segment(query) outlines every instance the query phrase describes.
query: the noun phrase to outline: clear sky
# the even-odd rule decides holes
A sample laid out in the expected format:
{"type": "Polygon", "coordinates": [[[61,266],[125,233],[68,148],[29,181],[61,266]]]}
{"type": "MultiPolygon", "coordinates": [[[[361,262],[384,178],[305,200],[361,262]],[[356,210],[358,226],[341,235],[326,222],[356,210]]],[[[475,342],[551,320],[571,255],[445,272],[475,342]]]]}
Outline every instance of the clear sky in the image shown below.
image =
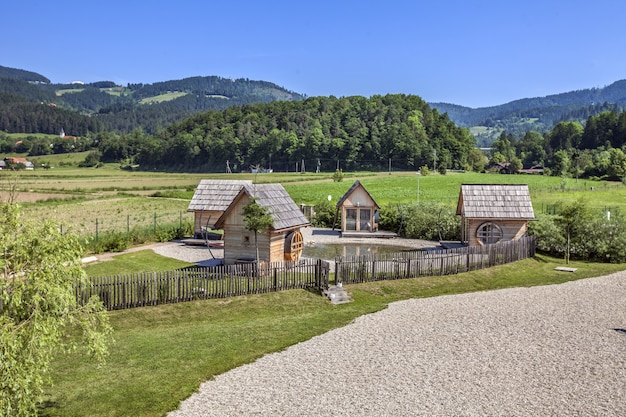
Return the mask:
{"type": "Polygon", "coordinates": [[[626,78],[626,0],[565,1],[545,0],[509,1],[504,0],[356,1],[328,0],[292,1],[233,0],[121,1],[24,0],[3,2],[0,6],[0,65],[37,72],[49,78],[53,83],[111,81],[124,85],[128,83],[150,83],[194,76],[216,76],[269,81],[290,90],[310,96],[368,96],[392,93],[416,94],[429,102],[445,102],[474,107],[502,104],[516,99],[542,96],[586,88],[601,87],[626,78]]]}

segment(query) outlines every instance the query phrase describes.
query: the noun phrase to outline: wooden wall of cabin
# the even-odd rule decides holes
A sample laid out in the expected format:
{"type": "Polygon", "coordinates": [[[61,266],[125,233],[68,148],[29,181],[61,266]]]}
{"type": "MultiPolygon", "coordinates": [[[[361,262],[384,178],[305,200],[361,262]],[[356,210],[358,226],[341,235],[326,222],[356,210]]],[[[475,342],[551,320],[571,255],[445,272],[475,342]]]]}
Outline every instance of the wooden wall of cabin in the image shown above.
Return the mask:
{"type": "Polygon", "coordinates": [[[222,211],[194,211],[194,233],[195,237],[201,237],[202,232],[207,226],[208,221],[208,227],[212,228],[215,223],[223,213],[222,211]]]}
{"type": "Polygon", "coordinates": [[[466,236],[469,246],[479,246],[481,243],[477,236],[478,229],[484,224],[490,222],[499,226],[502,232],[502,240],[517,240],[526,234],[528,221],[526,220],[512,220],[490,219],[466,219],[467,223],[467,236],[466,236]]]}

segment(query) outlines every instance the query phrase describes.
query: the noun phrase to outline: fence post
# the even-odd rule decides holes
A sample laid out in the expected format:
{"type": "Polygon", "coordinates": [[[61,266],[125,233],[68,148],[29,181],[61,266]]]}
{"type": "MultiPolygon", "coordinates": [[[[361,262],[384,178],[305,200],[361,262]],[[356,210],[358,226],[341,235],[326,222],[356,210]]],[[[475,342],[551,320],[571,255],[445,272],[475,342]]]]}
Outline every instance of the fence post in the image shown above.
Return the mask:
{"type": "Polygon", "coordinates": [[[98,240],[98,235],[99,225],[98,218],[96,218],[95,221],[96,230],[95,233],[95,239],[97,243],[98,240]]]}
{"type": "Polygon", "coordinates": [[[156,235],[157,221],[157,214],[158,213],[154,212],[153,230],[153,231],[156,235]]]}

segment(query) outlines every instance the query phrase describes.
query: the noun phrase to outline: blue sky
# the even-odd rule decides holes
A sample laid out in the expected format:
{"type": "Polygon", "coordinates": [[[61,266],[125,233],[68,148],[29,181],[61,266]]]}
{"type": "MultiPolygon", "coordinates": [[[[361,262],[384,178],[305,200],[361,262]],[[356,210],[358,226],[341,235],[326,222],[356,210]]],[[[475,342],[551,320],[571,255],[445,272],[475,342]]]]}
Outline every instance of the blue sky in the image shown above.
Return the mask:
{"type": "Polygon", "coordinates": [[[502,104],[516,99],[541,96],[586,88],[601,87],[626,78],[626,2],[622,0],[571,1],[531,0],[522,2],[492,1],[357,1],[198,1],[186,0],[170,1],[25,1],[3,2],[0,6],[0,65],[38,72],[56,83],[109,80],[123,85],[140,82],[147,83],[207,75],[269,81],[293,91],[311,96],[367,96],[392,93],[415,94],[430,102],[445,102],[474,107],[502,104]]]}

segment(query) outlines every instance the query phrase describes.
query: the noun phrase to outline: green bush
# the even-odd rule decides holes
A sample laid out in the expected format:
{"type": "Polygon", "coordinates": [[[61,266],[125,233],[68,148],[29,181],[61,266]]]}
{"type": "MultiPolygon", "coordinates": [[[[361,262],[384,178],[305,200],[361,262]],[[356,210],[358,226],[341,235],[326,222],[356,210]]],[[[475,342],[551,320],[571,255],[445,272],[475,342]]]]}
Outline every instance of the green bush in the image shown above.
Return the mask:
{"type": "Polygon", "coordinates": [[[380,229],[394,231],[398,232],[400,236],[407,238],[431,240],[458,240],[460,237],[460,220],[453,210],[449,207],[441,204],[430,202],[425,203],[415,204],[401,206],[387,206],[381,208],[379,225],[380,229]]]}
{"type": "Polygon", "coordinates": [[[567,241],[568,229],[570,241],[569,245],[571,258],[591,261],[617,263],[626,262],[626,219],[619,213],[612,213],[610,219],[603,211],[592,211],[584,203],[578,202],[561,208],[562,215],[538,215],[536,221],[530,222],[528,234],[537,236],[537,250],[555,256],[567,258],[567,241]]]}
{"type": "MultiPolygon", "coordinates": [[[[333,227],[333,223],[335,219],[336,207],[330,201],[324,200],[317,203],[314,207],[315,214],[311,222],[312,226],[317,227],[327,227],[325,228],[333,227]]],[[[341,221],[338,217],[337,222],[341,221]]]]}

